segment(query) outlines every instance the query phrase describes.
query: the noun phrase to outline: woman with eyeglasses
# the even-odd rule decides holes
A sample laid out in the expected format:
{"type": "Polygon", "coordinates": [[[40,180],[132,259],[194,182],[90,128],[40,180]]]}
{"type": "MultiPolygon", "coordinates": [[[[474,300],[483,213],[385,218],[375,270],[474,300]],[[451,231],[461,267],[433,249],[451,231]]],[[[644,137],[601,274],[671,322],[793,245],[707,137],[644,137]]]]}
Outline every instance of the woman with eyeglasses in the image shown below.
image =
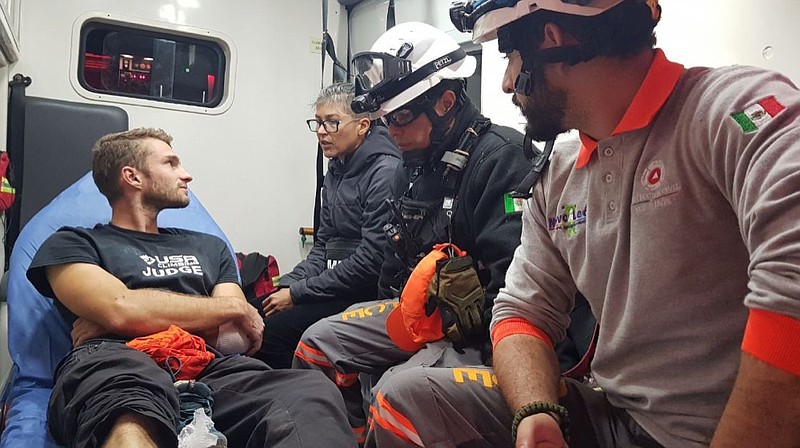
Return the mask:
{"type": "Polygon", "coordinates": [[[388,200],[391,196],[391,183],[400,158],[399,152],[385,128],[371,125],[368,115],[354,113],[350,106],[354,96],[354,86],[347,83],[336,83],[322,90],[314,104],[315,117],[306,121],[309,129],[316,134],[324,156],[330,160],[323,185],[320,224],[310,254],[290,272],[280,278],[280,289],[263,300],[262,305],[265,316],[265,332],[261,349],[254,355],[274,368],[289,368],[297,345],[304,330],[319,319],[344,311],[350,304],[376,299],[378,278],[386,240],[383,227],[389,219],[388,200]]]}

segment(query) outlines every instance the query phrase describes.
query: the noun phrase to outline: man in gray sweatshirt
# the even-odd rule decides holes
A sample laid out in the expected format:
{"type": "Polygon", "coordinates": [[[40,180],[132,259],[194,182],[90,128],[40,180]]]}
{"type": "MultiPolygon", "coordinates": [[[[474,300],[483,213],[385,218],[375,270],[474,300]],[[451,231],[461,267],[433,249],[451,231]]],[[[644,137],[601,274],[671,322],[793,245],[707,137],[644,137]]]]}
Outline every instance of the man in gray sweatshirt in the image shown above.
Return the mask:
{"type": "MultiPolygon", "coordinates": [[[[685,68],[654,47],[653,29],[662,15],[657,0],[487,0],[456,3],[450,14],[459,30],[472,30],[474,42],[495,40],[509,59],[503,86],[527,118],[527,134],[535,140],[551,140],[569,128],[580,130],[580,141],[556,146],[549,168],[534,187],[523,209],[523,237],[494,306],[491,330],[494,349],[493,370],[420,368],[394,380],[393,387],[379,391],[387,405],[412,418],[407,422],[424,446],[611,447],[800,446],[800,203],[800,91],[783,75],[751,67],[685,68]],[[576,289],[584,293],[601,325],[592,370],[598,389],[559,377],[552,345],[563,338],[576,289]],[[434,412],[404,413],[409,404],[434,412]]],[[[392,434],[375,432],[378,446],[392,446],[392,434]]]]}

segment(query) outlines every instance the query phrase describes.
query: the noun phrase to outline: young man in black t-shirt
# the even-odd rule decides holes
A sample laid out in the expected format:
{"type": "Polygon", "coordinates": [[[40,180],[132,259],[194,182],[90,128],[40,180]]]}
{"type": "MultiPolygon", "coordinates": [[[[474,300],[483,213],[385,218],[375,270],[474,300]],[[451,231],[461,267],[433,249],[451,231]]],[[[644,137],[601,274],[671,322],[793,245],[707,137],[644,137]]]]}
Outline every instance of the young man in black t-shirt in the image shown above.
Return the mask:
{"type": "Polygon", "coordinates": [[[217,439],[217,446],[248,447],[354,446],[339,393],[321,373],[272,370],[261,362],[245,356],[223,354],[219,351],[253,353],[261,344],[264,322],[246,301],[238,283],[235,265],[226,244],[215,236],[179,229],[158,228],[157,217],[162,209],[185,207],[190,202],[187,185],[192,179],[171,147],[172,138],[161,130],[137,129],[100,138],[93,150],[93,180],[112,206],[112,220],[91,229],[64,227],[44,242],[31,263],[27,276],[43,295],[53,298],[61,315],[72,328],[74,349],[58,366],[48,412],[48,424],[55,441],[69,446],[160,447],[176,445],[181,403],[171,370],[162,368],[146,354],[125,345],[131,339],[164,331],[173,324],[206,340],[215,356],[194,378],[209,387],[213,394],[213,417],[217,429],[226,436],[217,439]],[[228,347],[215,346],[229,335],[234,342],[228,347]]]}

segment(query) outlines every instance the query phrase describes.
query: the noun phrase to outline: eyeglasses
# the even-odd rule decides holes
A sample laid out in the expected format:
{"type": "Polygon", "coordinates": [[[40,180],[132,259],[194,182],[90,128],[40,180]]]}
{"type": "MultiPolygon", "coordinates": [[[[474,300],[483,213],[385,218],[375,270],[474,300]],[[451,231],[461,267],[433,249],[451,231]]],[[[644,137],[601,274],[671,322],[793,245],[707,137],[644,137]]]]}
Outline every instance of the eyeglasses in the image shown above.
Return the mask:
{"type": "Polygon", "coordinates": [[[354,119],[345,121],[337,120],[330,120],[308,119],[306,122],[310,131],[313,132],[317,132],[321,126],[324,128],[326,132],[330,133],[334,133],[338,132],[340,125],[349,123],[357,120],[354,119]]]}
{"type": "Polygon", "coordinates": [[[409,105],[401,109],[396,110],[380,118],[386,126],[392,125],[396,127],[403,127],[408,125],[416,119],[424,110],[423,102],[417,102],[419,103],[409,105]]]}

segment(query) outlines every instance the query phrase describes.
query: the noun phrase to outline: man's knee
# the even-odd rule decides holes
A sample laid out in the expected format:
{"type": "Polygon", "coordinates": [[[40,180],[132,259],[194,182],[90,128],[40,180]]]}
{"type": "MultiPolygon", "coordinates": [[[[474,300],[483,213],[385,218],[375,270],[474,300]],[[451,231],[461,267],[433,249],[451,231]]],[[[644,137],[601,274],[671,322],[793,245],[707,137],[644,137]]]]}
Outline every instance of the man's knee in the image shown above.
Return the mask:
{"type": "Polygon", "coordinates": [[[427,419],[424,413],[434,411],[435,401],[431,395],[431,390],[423,367],[416,367],[394,373],[390,371],[381,379],[370,407],[370,417],[373,423],[369,430],[366,446],[376,446],[380,445],[395,446],[424,446],[417,426],[427,419]]]}
{"type": "Polygon", "coordinates": [[[327,358],[321,349],[324,345],[324,341],[333,338],[333,333],[330,327],[329,318],[325,318],[311,325],[302,335],[294,353],[291,367],[295,369],[312,367],[319,368],[329,368],[333,367],[331,362],[327,358]]]}
{"type": "Polygon", "coordinates": [[[291,372],[290,380],[285,384],[293,386],[291,396],[285,396],[281,398],[282,404],[290,408],[293,415],[309,424],[316,418],[326,415],[341,417],[344,422],[345,408],[344,399],[336,385],[321,372],[313,370],[296,370],[291,372]],[[313,419],[308,419],[309,414],[313,419]]]}
{"type": "Polygon", "coordinates": [[[425,367],[414,367],[412,368],[395,372],[390,371],[384,374],[375,394],[395,406],[403,407],[403,403],[415,403],[430,400],[431,388],[428,379],[425,367]]]}

